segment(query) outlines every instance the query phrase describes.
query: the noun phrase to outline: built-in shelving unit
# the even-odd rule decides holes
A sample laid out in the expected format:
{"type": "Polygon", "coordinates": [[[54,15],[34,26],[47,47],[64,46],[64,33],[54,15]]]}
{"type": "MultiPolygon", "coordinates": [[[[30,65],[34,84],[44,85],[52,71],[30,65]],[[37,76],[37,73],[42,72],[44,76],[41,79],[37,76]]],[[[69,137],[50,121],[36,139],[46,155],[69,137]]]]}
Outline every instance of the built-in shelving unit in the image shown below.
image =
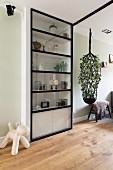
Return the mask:
{"type": "Polygon", "coordinates": [[[71,129],[72,127],[72,86],[73,50],[73,28],[72,24],[68,22],[50,15],[44,13],[34,9],[31,9],[31,134],[30,136],[32,141],[36,140],[71,129]]]}

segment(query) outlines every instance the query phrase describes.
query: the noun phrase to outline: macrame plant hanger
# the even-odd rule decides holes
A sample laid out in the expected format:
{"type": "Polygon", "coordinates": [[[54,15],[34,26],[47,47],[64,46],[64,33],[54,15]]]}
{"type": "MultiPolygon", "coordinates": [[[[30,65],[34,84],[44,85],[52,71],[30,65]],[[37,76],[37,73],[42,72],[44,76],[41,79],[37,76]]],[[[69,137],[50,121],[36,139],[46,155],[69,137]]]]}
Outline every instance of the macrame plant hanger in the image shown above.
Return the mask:
{"type": "Polygon", "coordinates": [[[97,97],[97,90],[100,79],[99,68],[100,70],[99,57],[91,53],[91,41],[92,33],[90,28],[89,30],[89,52],[88,54],[83,56],[81,59],[82,63],[80,63],[80,67],[81,71],[79,77],[79,83],[81,84],[82,96],[85,103],[90,104],[94,103],[96,101],[97,97]]]}

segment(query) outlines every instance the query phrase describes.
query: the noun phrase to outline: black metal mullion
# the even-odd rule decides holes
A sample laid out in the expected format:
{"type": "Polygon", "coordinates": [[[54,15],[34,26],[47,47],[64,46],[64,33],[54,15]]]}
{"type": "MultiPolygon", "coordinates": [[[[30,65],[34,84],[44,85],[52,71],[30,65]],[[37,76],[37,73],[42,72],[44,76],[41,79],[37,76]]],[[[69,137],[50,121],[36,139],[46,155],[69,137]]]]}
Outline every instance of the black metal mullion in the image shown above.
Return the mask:
{"type": "Polygon", "coordinates": [[[45,51],[37,50],[32,49],[33,52],[37,52],[47,54],[58,56],[68,57],[72,57],[69,55],[68,55],[57,53],[45,51]]]}
{"type": "Polygon", "coordinates": [[[34,28],[32,28],[33,31],[45,34],[56,37],[56,38],[60,38],[66,40],[70,40],[71,42],[71,38],[64,37],[60,35],[52,33],[45,31],[34,28]]]}
{"type": "Polygon", "coordinates": [[[73,26],[71,26],[71,39],[72,37],[71,46],[71,106],[72,104],[71,111],[71,128],[73,128],[73,26]]]}
{"type": "Polygon", "coordinates": [[[32,70],[33,73],[46,73],[59,74],[71,74],[71,72],[61,72],[49,71],[36,70],[32,70]]]}
{"type": "Polygon", "coordinates": [[[50,93],[55,92],[62,92],[71,91],[71,89],[66,89],[62,90],[39,90],[35,91],[37,90],[33,91],[31,92],[33,93],[47,93],[52,92],[50,93]]]}
{"type": "Polygon", "coordinates": [[[30,48],[31,54],[31,59],[30,64],[31,62],[30,69],[30,73],[31,71],[30,78],[31,76],[30,81],[30,87],[31,85],[30,92],[30,141],[32,141],[32,126],[33,122],[31,121],[33,121],[32,116],[32,62],[33,58],[32,49],[32,27],[33,23],[32,16],[32,9],[30,12],[30,23],[31,25],[30,30],[31,38],[30,36],[31,40],[31,45],[30,43],[31,49],[30,48]]]}
{"type": "Polygon", "coordinates": [[[63,105],[65,106],[60,106],[52,107],[40,110],[32,111],[33,114],[43,112],[52,110],[56,110],[60,109],[67,108],[71,107],[71,105],[63,105]]]}

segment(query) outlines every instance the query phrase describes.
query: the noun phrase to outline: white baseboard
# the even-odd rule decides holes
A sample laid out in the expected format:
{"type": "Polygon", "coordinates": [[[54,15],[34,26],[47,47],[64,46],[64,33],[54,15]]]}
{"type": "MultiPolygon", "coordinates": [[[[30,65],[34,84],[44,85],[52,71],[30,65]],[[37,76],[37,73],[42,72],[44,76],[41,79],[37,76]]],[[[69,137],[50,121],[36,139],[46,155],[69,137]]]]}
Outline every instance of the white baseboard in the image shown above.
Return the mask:
{"type": "Polygon", "coordinates": [[[86,115],[81,117],[75,118],[73,119],[73,123],[81,122],[82,121],[87,120],[88,116],[89,115],[86,115]]]}

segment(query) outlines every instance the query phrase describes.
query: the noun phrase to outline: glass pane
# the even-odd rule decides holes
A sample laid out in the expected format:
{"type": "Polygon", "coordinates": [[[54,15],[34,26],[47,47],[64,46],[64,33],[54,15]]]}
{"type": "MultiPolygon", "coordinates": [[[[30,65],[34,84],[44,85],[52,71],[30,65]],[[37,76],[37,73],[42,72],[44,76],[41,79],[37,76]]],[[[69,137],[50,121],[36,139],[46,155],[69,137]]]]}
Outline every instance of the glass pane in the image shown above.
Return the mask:
{"type": "Polygon", "coordinates": [[[35,31],[34,30],[32,34],[33,38],[32,47],[34,50],[39,50],[49,52],[58,53],[66,55],[71,55],[70,53],[71,49],[70,51],[71,47],[71,41],[69,40],[64,39],[50,35],[42,33],[35,31]],[[36,45],[36,42],[38,42],[38,45],[36,45]]]}
{"type": "Polygon", "coordinates": [[[33,111],[36,111],[50,108],[61,107],[70,105],[71,102],[70,101],[71,94],[70,91],[65,91],[67,92],[61,92],[45,93],[34,94],[32,95],[33,97],[33,102],[32,107],[33,111]]]}
{"type": "Polygon", "coordinates": [[[33,73],[33,81],[32,88],[33,86],[32,90],[36,91],[45,90],[63,90],[70,89],[71,87],[71,75],[69,74],[70,75],[66,74],[59,74],[45,73],[47,74],[43,73],[33,73]]]}
{"type": "Polygon", "coordinates": [[[68,26],[68,24],[57,20],[47,16],[40,14],[36,12],[33,12],[33,28],[37,28],[37,29],[45,31],[56,34],[60,35],[64,37],[70,38],[71,36],[71,29],[69,24],[68,26]]]}
{"type": "Polygon", "coordinates": [[[49,71],[64,72],[71,72],[71,58],[67,57],[60,56],[47,54],[43,53],[34,52],[33,54],[32,63],[32,70],[38,70],[49,71]]]}

